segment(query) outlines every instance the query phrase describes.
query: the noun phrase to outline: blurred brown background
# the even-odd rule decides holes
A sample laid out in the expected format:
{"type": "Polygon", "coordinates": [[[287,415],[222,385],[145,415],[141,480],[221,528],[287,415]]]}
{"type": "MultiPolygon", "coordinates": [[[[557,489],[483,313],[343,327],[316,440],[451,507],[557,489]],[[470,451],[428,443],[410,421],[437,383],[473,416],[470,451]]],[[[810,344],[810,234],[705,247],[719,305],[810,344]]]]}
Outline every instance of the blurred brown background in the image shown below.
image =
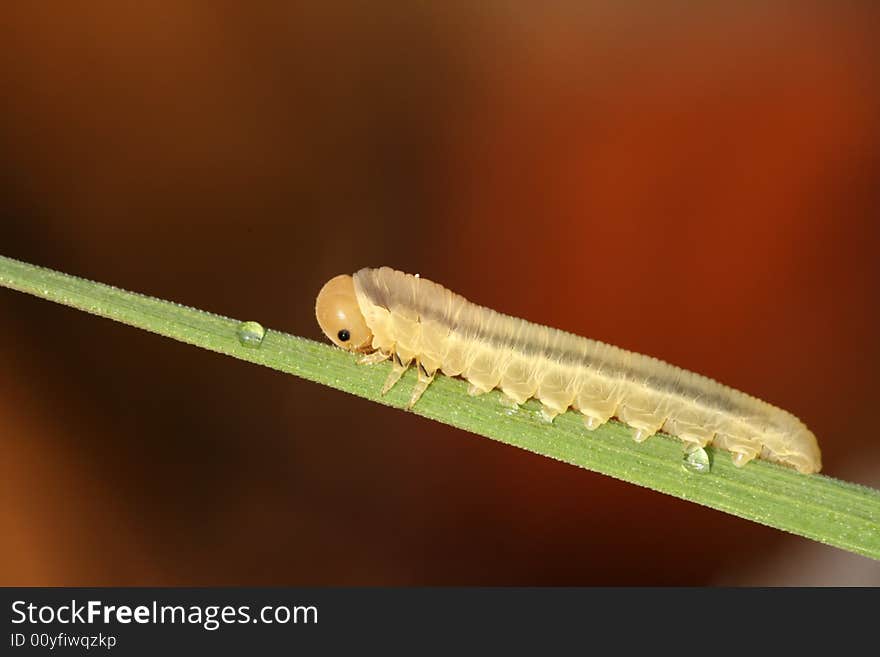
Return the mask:
{"type": "MultiPolygon", "coordinates": [[[[6,5],[0,21],[1,254],[318,339],[312,301],[322,282],[336,274],[382,264],[420,273],[492,308],[664,358],[765,398],[803,417],[820,437],[827,474],[880,486],[877,409],[880,168],[880,23],[871,3],[777,3],[751,10],[729,1],[704,7],[609,2],[556,10],[519,3],[462,8],[442,3],[143,3],[117,2],[6,5]]],[[[765,584],[880,583],[876,563],[270,371],[0,289],[0,584],[765,584]]]]}

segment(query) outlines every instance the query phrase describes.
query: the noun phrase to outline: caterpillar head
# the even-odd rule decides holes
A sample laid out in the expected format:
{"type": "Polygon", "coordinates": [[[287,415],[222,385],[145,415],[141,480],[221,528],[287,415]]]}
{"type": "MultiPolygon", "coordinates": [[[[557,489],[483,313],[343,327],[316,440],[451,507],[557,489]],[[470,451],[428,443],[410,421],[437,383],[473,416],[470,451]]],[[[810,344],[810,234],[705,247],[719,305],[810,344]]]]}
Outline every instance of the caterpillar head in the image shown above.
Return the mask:
{"type": "Polygon", "coordinates": [[[337,346],[350,351],[370,351],[372,334],[358,305],[355,291],[353,278],[348,275],[339,275],[327,282],[319,292],[316,302],[316,318],[323,332],[337,346]]]}

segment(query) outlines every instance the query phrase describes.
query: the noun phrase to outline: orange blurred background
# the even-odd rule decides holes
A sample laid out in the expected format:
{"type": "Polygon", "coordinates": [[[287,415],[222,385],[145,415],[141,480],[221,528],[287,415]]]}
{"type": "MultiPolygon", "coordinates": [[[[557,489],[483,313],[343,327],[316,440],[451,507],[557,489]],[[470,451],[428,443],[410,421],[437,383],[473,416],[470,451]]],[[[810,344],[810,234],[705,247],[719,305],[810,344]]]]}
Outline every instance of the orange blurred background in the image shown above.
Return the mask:
{"type": "MultiPolygon", "coordinates": [[[[766,7],[592,3],[576,10],[523,5],[461,8],[446,4],[94,2],[46,7],[32,2],[5,7],[0,25],[1,141],[0,254],[317,339],[314,294],[330,276],[380,264],[419,273],[489,307],[660,357],[764,398],[801,416],[821,439],[826,474],[880,486],[880,451],[875,424],[880,231],[880,13],[868,3],[774,3],[766,7]]],[[[279,374],[16,293],[0,289],[0,449],[0,585],[685,584],[880,584],[874,562],[279,374]]]]}

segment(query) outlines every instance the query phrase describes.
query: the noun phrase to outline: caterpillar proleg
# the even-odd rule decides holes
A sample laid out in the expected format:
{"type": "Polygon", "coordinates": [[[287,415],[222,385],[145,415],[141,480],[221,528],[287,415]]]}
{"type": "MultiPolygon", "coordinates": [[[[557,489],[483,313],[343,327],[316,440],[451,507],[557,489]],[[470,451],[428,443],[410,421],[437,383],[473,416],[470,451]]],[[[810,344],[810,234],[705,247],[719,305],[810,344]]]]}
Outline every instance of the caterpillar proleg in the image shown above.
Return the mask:
{"type": "Polygon", "coordinates": [[[615,417],[632,428],[634,440],[641,442],[661,430],[682,440],[685,444],[712,445],[729,451],[738,467],[757,457],[785,464],[807,474],[821,470],[821,454],[814,434],[790,413],[708,378],[645,355],[510,316],[479,306],[427,279],[384,267],[361,269],[352,276],[340,275],[326,283],[317,297],[316,315],[323,332],[339,347],[363,354],[360,363],[377,363],[391,358],[393,366],[382,393],[391,389],[410,365],[417,366],[418,378],[409,405],[413,407],[438,372],[467,379],[470,394],[478,395],[499,387],[508,404],[521,404],[533,396],[542,403],[542,414],[548,421],[571,408],[581,413],[589,431],[615,417]]]}

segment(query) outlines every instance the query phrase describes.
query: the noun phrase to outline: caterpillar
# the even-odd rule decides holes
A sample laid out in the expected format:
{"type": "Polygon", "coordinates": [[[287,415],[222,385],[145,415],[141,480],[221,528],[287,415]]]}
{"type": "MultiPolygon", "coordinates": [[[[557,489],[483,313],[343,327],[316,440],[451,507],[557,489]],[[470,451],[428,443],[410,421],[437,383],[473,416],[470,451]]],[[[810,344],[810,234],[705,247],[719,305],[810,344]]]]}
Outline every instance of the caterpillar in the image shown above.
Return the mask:
{"type": "Polygon", "coordinates": [[[391,359],[393,366],[381,392],[386,394],[413,363],[419,374],[407,407],[415,405],[438,373],[466,378],[470,395],[479,395],[499,387],[507,404],[518,405],[533,397],[540,401],[542,415],[548,421],[571,408],[582,414],[585,428],[592,431],[614,417],[632,428],[632,437],[640,443],[661,430],[691,445],[713,445],[731,452],[733,463],[740,467],[757,457],[789,466],[804,474],[821,470],[821,456],[815,435],[794,415],[730,387],[652,357],[503,314],[475,304],[436,283],[386,267],[364,268],[352,275],[336,275],[321,288],[316,301],[316,318],[323,332],[338,347],[362,354],[359,363],[372,364],[391,359]]]}

